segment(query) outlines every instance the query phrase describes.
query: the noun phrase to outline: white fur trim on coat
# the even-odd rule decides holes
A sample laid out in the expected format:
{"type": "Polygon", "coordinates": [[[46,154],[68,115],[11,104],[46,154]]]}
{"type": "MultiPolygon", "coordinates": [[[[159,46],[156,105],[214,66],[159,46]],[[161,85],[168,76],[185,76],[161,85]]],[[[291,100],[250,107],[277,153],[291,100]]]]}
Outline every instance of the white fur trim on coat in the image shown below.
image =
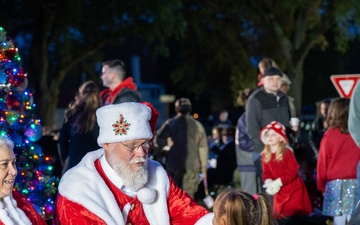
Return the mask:
{"type": "Polygon", "coordinates": [[[6,225],[30,225],[32,224],[25,214],[21,209],[17,207],[17,202],[13,199],[12,195],[11,195],[4,197],[0,202],[0,221],[6,225]]]}

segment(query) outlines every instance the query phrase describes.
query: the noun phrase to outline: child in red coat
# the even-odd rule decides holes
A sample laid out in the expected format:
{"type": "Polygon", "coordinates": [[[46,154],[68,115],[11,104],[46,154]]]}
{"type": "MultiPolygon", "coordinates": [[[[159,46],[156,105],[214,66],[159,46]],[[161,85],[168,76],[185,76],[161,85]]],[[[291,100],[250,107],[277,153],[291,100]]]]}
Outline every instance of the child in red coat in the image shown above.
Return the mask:
{"type": "Polygon", "coordinates": [[[326,120],[328,127],[321,141],[318,161],[317,164],[317,187],[324,195],[324,199],[322,213],[324,215],[334,217],[334,225],[345,225],[349,219],[355,205],[356,193],[355,191],[358,184],[356,179],[357,173],[357,165],[360,159],[360,149],[356,144],[349,133],[348,128],[348,116],[350,99],[344,98],[336,98],[330,104],[326,120]]]}
{"type": "Polygon", "coordinates": [[[267,193],[274,196],[273,204],[275,217],[278,219],[300,215],[309,215],[312,211],[312,206],[304,183],[298,174],[299,166],[292,151],[285,146],[288,142],[284,125],[274,120],[261,131],[261,141],[266,145],[262,153],[262,166],[263,170],[262,177],[264,181],[263,187],[265,188],[267,193]]]}

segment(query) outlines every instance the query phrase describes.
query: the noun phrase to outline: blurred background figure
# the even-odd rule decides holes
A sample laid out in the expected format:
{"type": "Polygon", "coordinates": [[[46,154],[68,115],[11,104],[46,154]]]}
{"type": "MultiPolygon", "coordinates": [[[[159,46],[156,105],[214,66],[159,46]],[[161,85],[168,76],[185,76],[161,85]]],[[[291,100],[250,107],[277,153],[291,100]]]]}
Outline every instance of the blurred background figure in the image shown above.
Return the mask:
{"type": "Polygon", "coordinates": [[[166,161],[166,169],[176,184],[191,196],[193,197],[198,188],[199,173],[202,173],[204,179],[207,179],[206,172],[209,151],[208,146],[207,137],[203,125],[198,121],[194,119],[190,113],[192,109],[191,101],[187,98],[181,98],[175,101],[175,108],[176,116],[167,120],[156,133],[155,143],[160,150],[168,151],[166,161]],[[168,146],[170,142],[172,146],[168,146]]]}
{"type": "Polygon", "coordinates": [[[349,220],[355,206],[355,193],[357,185],[357,181],[356,178],[357,172],[356,168],[360,158],[360,149],[356,144],[349,133],[348,126],[348,119],[350,99],[344,98],[338,98],[331,101],[326,121],[328,127],[324,134],[320,145],[318,162],[317,163],[317,187],[324,195],[322,215],[334,217],[334,225],[345,225],[349,220]]]}
{"type": "MultiPolygon", "coordinates": [[[[288,93],[290,89],[291,82],[288,76],[284,73],[281,79],[281,84],[280,91],[284,93],[287,96],[289,104],[291,118],[297,118],[296,113],[295,102],[294,104],[295,99],[292,97],[288,95],[288,93]]],[[[289,138],[289,142],[291,147],[295,148],[295,146],[299,141],[298,139],[300,132],[299,128],[297,130],[293,132],[289,132],[288,136],[289,138]]],[[[298,120],[294,123],[296,123],[298,127],[299,127],[300,120],[298,120]]]]}
{"type": "Polygon", "coordinates": [[[296,117],[296,110],[294,102],[295,99],[292,97],[288,95],[288,93],[290,89],[291,82],[288,76],[284,73],[281,79],[281,84],[280,91],[287,95],[289,102],[290,111],[291,117],[296,117]]]}
{"type": "Polygon", "coordinates": [[[330,103],[330,99],[326,99],[322,101],[321,100],[319,113],[316,117],[312,123],[311,127],[308,133],[308,141],[314,154],[316,160],[318,158],[320,143],[326,129],[325,121],[328,111],[330,103]]]}
{"type": "Polygon", "coordinates": [[[227,110],[222,110],[219,114],[218,119],[215,121],[214,126],[216,126],[220,128],[225,128],[233,124],[232,123],[232,122],[230,118],[229,119],[229,114],[227,110]]]}
{"type": "MultiPolygon", "coordinates": [[[[216,161],[217,157],[217,153],[216,155],[214,152],[210,150],[215,147],[219,147],[223,144],[222,140],[221,133],[223,129],[217,126],[213,127],[211,131],[212,133],[212,134],[209,141],[209,155],[210,165],[212,162],[211,160],[215,159],[216,161]]],[[[213,162],[215,162],[214,160],[213,162]]]]}
{"type": "Polygon", "coordinates": [[[66,110],[62,127],[60,131],[59,142],[59,153],[62,161],[63,167],[62,173],[73,167],[80,162],[83,157],[88,152],[99,148],[97,141],[99,134],[99,128],[96,119],[96,110],[102,105],[99,93],[99,87],[92,81],[87,81],[80,86],[74,100],[69,104],[69,108],[66,110]]]}
{"type": "MultiPolygon", "coordinates": [[[[260,158],[260,154],[254,151],[254,147],[253,142],[247,134],[246,129],[246,104],[247,100],[253,91],[253,89],[247,88],[239,92],[238,101],[237,100],[238,105],[244,107],[244,113],[240,117],[237,122],[236,130],[235,135],[236,153],[237,169],[234,173],[235,181],[238,177],[241,189],[251,194],[256,194],[261,188],[257,186],[261,184],[257,181],[256,176],[256,172],[255,161],[260,158]]],[[[237,184],[236,180],[235,183],[237,184]]]]}
{"type": "Polygon", "coordinates": [[[126,72],[125,68],[125,64],[123,61],[116,59],[107,61],[102,63],[102,73],[100,77],[103,83],[103,86],[108,88],[101,91],[100,95],[104,105],[111,104],[116,104],[124,102],[140,102],[141,98],[141,94],[137,91],[137,87],[134,82],[132,77],[125,78],[126,72]]]}
{"type": "Polygon", "coordinates": [[[259,74],[257,75],[258,79],[258,81],[257,86],[259,87],[263,85],[262,79],[264,75],[265,70],[272,67],[278,67],[274,60],[270,58],[264,57],[266,58],[261,59],[258,64],[259,74]]]}
{"type": "MultiPolygon", "coordinates": [[[[352,138],[360,149],[360,82],[358,81],[356,85],[350,100],[349,112],[348,125],[349,132],[352,138]]],[[[360,161],[357,166],[357,183],[356,192],[355,196],[356,196],[355,204],[357,204],[356,210],[353,213],[349,222],[349,225],[353,225],[360,224],[360,206],[359,202],[360,198],[360,161]]]]}
{"type": "Polygon", "coordinates": [[[234,140],[235,130],[233,126],[229,126],[222,129],[221,132],[221,144],[212,146],[209,151],[209,155],[215,155],[216,157],[215,163],[211,163],[207,171],[208,185],[209,190],[214,191],[213,195],[216,195],[224,189],[228,187],[233,187],[233,175],[236,168],[236,163],[235,142],[234,140]]]}

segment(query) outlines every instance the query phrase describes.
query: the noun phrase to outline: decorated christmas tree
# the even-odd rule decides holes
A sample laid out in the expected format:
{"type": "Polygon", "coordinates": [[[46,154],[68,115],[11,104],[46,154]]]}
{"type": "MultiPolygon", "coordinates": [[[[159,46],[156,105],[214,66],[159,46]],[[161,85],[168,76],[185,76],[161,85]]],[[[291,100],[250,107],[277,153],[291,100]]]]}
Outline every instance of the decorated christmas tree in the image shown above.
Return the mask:
{"type": "Polygon", "coordinates": [[[33,101],[33,93],[27,89],[27,75],[21,66],[21,59],[15,44],[13,40],[7,36],[4,29],[0,26],[0,43],[1,47],[0,52],[0,135],[8,137],[13,141],[15,145],[14,149],[17,159],[17,163],[18,173],[14,187],[17,190],[23,193],[32,203],[38,211],[43,215],[45,219],[50,218],[53,214],[56,189],[59,181],[58,177],[53,176],[53,165],[54,159],[50,156],[45,155],[41,147],[36,143],[42,136],[42,128],[40,119],[36,115],[36,105],[33,101]]]}

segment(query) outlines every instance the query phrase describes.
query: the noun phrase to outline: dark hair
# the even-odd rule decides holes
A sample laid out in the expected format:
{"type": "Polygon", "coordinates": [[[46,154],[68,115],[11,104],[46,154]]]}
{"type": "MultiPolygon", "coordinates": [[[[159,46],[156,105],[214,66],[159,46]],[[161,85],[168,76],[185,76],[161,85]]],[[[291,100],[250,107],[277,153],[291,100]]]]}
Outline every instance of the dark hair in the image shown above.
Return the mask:
{"type": "Polygon", "coordinates": [[[331,99],[328,98],[323,100],[319,103],[321,104],[325,103],[323,104],[328,104],[328,106],[331,102],[331,99]]]}
{"type": "Polygon", "coordinates": [[[65,122],[72,118],[72,124],[73,132],[82,134],[87,132],[92,129],[96,122],[96,111],[102,104],[101,100],[98,86],[92,81],[87,81],[82,84],[79,88],[78,92],[75,97],[74,101],[69,104],[69,108],[65,112],[65,122]]]}
{"type": "Polygon", "coordinates": [[[261,66],[265,68],[265,69],[270,67],[275,66],[275,63],[273,59],[265,57],[266,58],[263,58],[259,61],[258,66],[259,67],[261,66]]]}
{"type": "Polygon", "coordinates": [[[224,127],[221,131],[221,136],[225,135],[228,136],[234,136],[235,134],[235,127],[231,125],[224,127]]]}
{"type": "Polygon", "coordinates": [[[175,103],[175,108],[176,112],[179,112],[183,114],[188,114],[190,113],[192,109],[191,105],[191,101],[187,98],[182,98],[178,99],[175,103]]]}
{"type": "Polygon", "coordinates": [[[124,79],[126,71],[125,68],[125,63],[122,61],[118,59],[114,59],[116,60],[111,60],[103,62],[102,65],[103,66],[108,66],[109,68],[114,70],[118,76],[122,79],[124,79]]]}
{"type": "Polygon", "coordinates": [[[123,70],[125,71],[125,63],[122,61],[118,59],[116,59],[112,60],[106,61],[102,63],[103,66],[107,65],[108,66],[111,68],[114,68],[119,67],[123,70]]]}
{"type": "Polygon", "coordinates": [[[341,132],[342,133],[347,134],[349,133],[348,128],[348,119],[349,109],[350,99],[346,98],[337,98],[333,100],[332,100],[329,106],[328,113],[326,119],[326,121],[328,128],[338,128],[341,132]]]}
{"type": "Polygon", "coordinates": [[[247,88],[244,89],[240,91],[239,92],[238,99],[237,97],[237,102],[239,106],[245,106],[247,101],[247,99],[248,99],[255,89],[247,88]]]}

